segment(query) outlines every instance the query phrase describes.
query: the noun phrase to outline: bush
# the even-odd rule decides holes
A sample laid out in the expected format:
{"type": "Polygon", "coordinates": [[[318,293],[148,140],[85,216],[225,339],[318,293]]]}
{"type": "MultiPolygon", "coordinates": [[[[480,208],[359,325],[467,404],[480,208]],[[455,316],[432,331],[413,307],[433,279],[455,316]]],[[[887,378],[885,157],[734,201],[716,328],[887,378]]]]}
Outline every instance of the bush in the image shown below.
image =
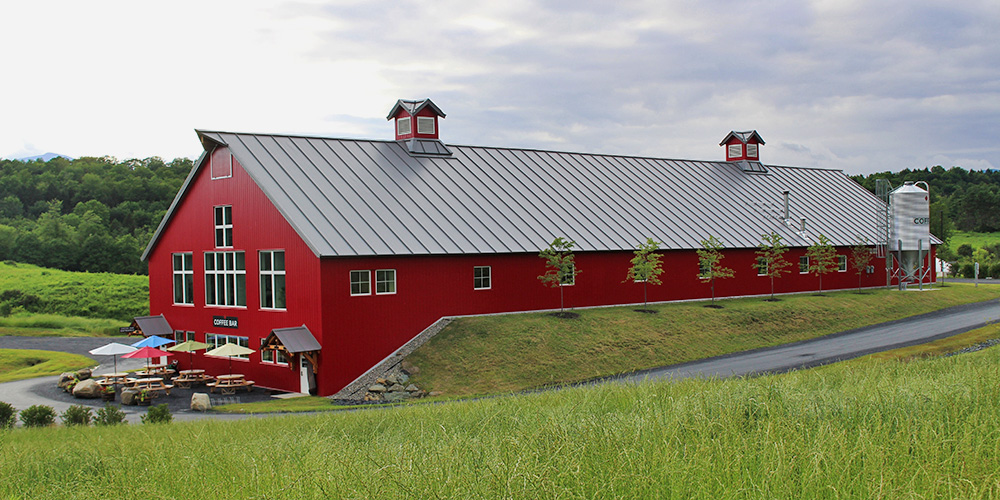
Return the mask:
{"type": "Polygon", "coordinates": [[[125,413],[118,407],[114,405],[108,404],[105,407],[98,410],[97,415],[94,421],[96,426],[111,426],[125,423],[125,413]]]}
{"type": "Polygon", "coordinates": [[[957,255],[965,257],[972,257],[973,253],[973,249],[971,245],[966,243],[959,246],[957,250],[957,255]]]}
{"type": "Polygon", "coordinates": [[[960,273],[961,277],[966,278],[970,278],[970,279],[974,277],[974,265],[971,263],[966,263],[961,266],[960,273]]]}
{"type": "Polygon", "coordinates": [[[987,276],[991,277],[995,279],[1000,279],[1000,262],[992,264],[989,269],[987,276]]]}
{"type": "Polygon", "coordinates": [[[21,411],[21,420],[25,427],[43,427],[53,425],[55,422],[56,412],[52,407],[44,405],[34,405],[21,411]]]}
{"type": "Polygon", "coordinates": [[[16,416],[17,412],[11,404],[0,401],[0,429],[8,429],[13,427],[16,421],[16,416]]]}
{"type": "Polygon", "coordinates": [[[141,420],[143,424],[152,424],[169,423],[173,420],[167,404],[161,404],[152,407],[148,410],[147,414],[142,416],[141,420]]]}
{"type": "Polygon", "coordinates": [[[71,426],[78,425],[89,426],[93,416],[91,408],[80,405],[73,405],[61,414],[61,420],[65,426],[71,426]]]}

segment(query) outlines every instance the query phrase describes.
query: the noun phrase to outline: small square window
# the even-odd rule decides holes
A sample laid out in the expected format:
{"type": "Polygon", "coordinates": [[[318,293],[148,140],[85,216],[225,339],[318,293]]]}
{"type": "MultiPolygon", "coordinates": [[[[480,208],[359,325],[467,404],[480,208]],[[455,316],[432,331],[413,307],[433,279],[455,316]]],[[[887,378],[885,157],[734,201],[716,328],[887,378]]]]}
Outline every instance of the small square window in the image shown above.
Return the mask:
{"type": "Polygon", "coordinates": [[[758,272],[758,276],[766,276],[768,273],[768,264],[766,258],[759,257],[757,261],[757,265],[756,265],[758,272]]]}
{"type": "Polygon", "coordinates": [[[838,272],[846,272],[847,270],[847,256],[845,255],[838,255],[838,272]]]}
{"type": "Polygon", "coordinates": [[[396,293],[396,279],[395,270],[376,270],[376,294],[392,294],[396,293]]]}
{"type": "Polygon", "coordinates": [[[370,282],[370,272],[367,270],[361,270],[359,271],[351,271],[350,275],[351,295],[371,295],[370,282]]]}
{"type": "Polygon", "coordinates": [[[747,144],[746,147],[746,155],[749,157],[757,157],[758,155],[758,145],[756,144],[747,144]]]}
{"type": "Polygon", "coordinates": [[[570,265],[569,269],[564,273],[560,277],[560,286],[570,286],[575,285],[575,265],[570,265]]]}
{"type": "Polygon", "coordinates": [[[433,117],[417,117],[417,133],[422,134],[435,134],[435,125],[433,117]]]}
{"type": "Polygon", "coordinates": [[[809,271],[809,256],[801,256],[799,260],[799,274],[807,274],[809,271]]]}
{"type": "Polygon", "coordinates": [[[407,135],[411,133],[411,123],[409,117],[397,119],[397,135],[407,135]]]}
{"type": "Polygon", "coordinates": [[[735,158],[743,156],[743,151],[742,144],[736,143],[738,144],[730,144],[728,147],[728,153],[727,153],[730,158],[735,158]]]}
{"type": "Polygon", "coordinates": [[[474,266],[474,290],[491,289],[491,266],[474,266]]]}

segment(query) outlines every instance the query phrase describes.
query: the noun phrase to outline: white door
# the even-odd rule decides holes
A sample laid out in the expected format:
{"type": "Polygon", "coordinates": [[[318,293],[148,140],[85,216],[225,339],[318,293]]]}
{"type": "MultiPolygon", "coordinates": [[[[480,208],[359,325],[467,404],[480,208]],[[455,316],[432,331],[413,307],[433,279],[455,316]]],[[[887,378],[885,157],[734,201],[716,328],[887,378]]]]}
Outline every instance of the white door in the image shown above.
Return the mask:
{"type": "Polygon", "coordinates": [[[310,381],[312,373],[312,367],[306,358],[300,355],[300,392],[306,394],[310,394],[310,381]]]}

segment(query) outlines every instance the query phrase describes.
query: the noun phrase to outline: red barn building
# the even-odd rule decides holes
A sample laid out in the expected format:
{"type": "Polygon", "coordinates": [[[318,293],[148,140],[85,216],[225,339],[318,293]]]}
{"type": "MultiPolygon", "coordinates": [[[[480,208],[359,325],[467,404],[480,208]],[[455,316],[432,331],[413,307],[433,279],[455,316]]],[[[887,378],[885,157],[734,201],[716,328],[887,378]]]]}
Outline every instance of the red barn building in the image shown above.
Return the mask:
{"type": "MultiPolygon", "coordinates": [[[[849,179],[842,171],[765,165],[758,160],[763,141],[756,132],[732,132],[722,141],[728,161],[699,161],[502,148],[446,145],[439,139],[439,121],[445,115],[432,101],[398,101],[389,114],[395,126],[396,140],[363,140],[197,131],[204,149],[143,255],[149,265],[151,315],[163,314],[180,340],[194,339],[218,346],[231,341],[258,351],[232,363],[260,386],[332,396],[442,317],[559,308],[559,294],[536,279],[546,270],[537,252],[559,235],[576,243],[576,264],[584,273],[563,289],[568,308],[643,302],[642,287],[624,281],[635,246],[650,237],[661,242],[665,284],[648,289],[650,302],[707,298],[711,289],[699,280],[697,250],[710,235],[724,242],[725,265],[735,270],[735,277],[715,283],[717,297],[770,294],[770,279],[757,273],[755,251],[765,233],[777,232],[791,248],[786,257],[797,264],[821,233],[831,240],[842,260],[841,270],[823,277],[823,289],[856,288],[859,277],[846,261],[849,247],[861,237],[877,241],[875,214],[885,210],[881,201],[849,179]]],[[[816,290],[818,279],[795,268],[775,283],[779,293],[816,290]]],[[[194,363],[214,373],[225,373],[229,359],[204,356],[198,352],[194,363]]],[[[865,287],[886,284],[880,261],[861,277],[865,287]]]]}

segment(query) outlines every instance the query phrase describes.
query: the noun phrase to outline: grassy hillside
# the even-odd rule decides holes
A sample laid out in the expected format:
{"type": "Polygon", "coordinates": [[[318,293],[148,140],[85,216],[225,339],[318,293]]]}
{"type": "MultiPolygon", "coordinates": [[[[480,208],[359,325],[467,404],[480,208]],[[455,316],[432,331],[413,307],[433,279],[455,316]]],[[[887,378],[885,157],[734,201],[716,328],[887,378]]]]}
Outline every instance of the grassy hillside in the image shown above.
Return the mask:
{"type": "Polygon", "coordinates": [[[1000,392],[995,381],[1000,348],[977,353],[910,363],[868,361],[751,379],[615,384],[527,395],[369,411],[224,422],[212,421],[103,428],[18,429],[0,432],[0,498],[212,498],[217,500],[251,498],[784,498],[995,498],[1000,496],[1000,392]]]}
{"type": "Polygon", "coordinates": [[[577,310],[578,319],[563,319],[544,313],[459,318],[406,359],[421,370],[412,380],[422,388],[450,395],[486,394],[521,390],[549,384],[571,382],[647,368],[685,362],[728,353],[798,341],[850,329],[927,312],[960,304],[1000,298],[1000,287],[977,287],[956,284],[932,291],[900,293],[896,291],[872,290],[860,295],[854,291],[827,293],[823,296],[808,294],[781,297],[781,302],[766,302],[758,298],[726,300],[723,309],[706,308],[704,302],[671,303],[651,306],[658,314],[641,314],[628,307],[577,310]]]}
{"type": "Polygon", "coordinates": [[[950,248],[955,252],[962,244],[970,244],[974,249],[978,248],[982,248],[988,245],[992,245],[1000,242],[1000,233],[986,233],[976,232],[954,231],[950,238],[948,243],[950,248]]]}
{"type": "Polygon", "coordinates": [[[114,319],[127,325],[133,317],[148,314],[148,276],[105,273],[79,273],[43,268],[31,265],[6,261],[0,263],[0,313],[15,314],[20,311],[92,318],[114,319]]]}
{"type": "Polygon", "coordinates": [[[90,367],[94,365],[94,361],[84,356],[66,353],[47,351],[11,349],[0,349],[0,382],[6,382],[56,374],[90,367]]]}

